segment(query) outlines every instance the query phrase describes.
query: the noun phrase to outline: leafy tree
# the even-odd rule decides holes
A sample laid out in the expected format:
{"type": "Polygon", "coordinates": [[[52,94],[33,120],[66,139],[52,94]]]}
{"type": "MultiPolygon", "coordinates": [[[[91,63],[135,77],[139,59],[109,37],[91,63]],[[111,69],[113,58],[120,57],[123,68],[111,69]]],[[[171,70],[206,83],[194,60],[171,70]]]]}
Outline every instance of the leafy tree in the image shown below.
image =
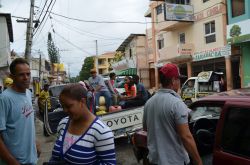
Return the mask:
{"type": "Polygon", "coordinates": [[[50,32],[48,34],[47,49],[48,47],[48,54],[51,64],[56,63],[60,63],[59,54],[58,48],[56,46],[52,38],[52,36],[50,32]]]}
{"type": "Polygon", "coordinates": [[[86,80],[91,76],[90,74],[90,70],[93,69],[94,65],[94,58],[92,57],[86,57],[84,61],[84,65],[83,63],[82,68],[79,74],[80,81],[81,80],[86,80]]]}
{"type": "Polygon", "coordinates": [[[230,36],[233,37],[239,36],[241,33],[241,29],[239,25],[233,25],[231,29],[230,30],[230,36]]]}
{"type": "Polygon", "coordinates": [[[77,77],[70,77],[69,81],[71,82],[69,83],[76,83],[80,81],[80,80],[79,76],[75,76],[77,77]]]}
{"type": "Polygon", "coordinates": [[[116,52],[114,58],[114,63],[117,62],[121,61],[123,58],[124,53],[123,55],[123,53],[119,51],[120,52],[116,52]]]}

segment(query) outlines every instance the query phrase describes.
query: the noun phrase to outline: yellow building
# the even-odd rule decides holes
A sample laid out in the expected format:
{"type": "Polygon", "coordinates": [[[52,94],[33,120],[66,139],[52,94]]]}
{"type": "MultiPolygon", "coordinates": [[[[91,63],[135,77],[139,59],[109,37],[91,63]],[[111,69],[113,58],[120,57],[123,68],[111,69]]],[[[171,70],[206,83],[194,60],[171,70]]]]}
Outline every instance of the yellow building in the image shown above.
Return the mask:
{"type": "Polygon", "coordinates": [[[145,15],[145,17],[150,17],[152,22],[152,28],[147,30],[148,52],[148,62],[152,72],[150,75],[155,77],[155,84],[158,88],[158,72],[157,68],[169,62],[175,63],[179,65],[181,73],[187,75],[188,77],[195,76],[200,72],[209,70],[225,72],[228,90],[232,88],[232,63],[235,62],[238,66],[241,60],[236,56],[232,55],[233,49],[231,53],[231,46],[227,45],[226,36],[227,32],[226,31],[227,20],[226,13],[226,0],[155,0],[150,3],[148,12],[145,15]]]}
{"type": "Polygon", "coordinates": [[[115,52],[109,52],[99,55],[96,57],[94,59],[95,63],[94,61],[94,68],[98,69],[97,70],[98,75],[99,74],[103,74],[108,73],[112,70],[111,64],[113,61],[115,54],[115,52]]]}

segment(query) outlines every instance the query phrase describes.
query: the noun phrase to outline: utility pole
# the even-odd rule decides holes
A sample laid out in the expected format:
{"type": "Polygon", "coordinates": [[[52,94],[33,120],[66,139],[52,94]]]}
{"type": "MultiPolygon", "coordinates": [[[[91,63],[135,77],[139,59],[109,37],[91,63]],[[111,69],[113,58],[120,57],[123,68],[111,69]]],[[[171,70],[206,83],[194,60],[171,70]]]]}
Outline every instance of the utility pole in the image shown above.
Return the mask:
{"type": "Polygon", "coordinates": [[[27,24],[26,42],[25,54],[25,58],[30,64],[31,58],[31,48],[32,44],[33,32],[33,23],[34,7],[34,1],[36,0],[30,0],[31,4],[30,9],[30,15],[29,20],[27,24]]]}
{"type": "Polygon", "coordinates": [[[98,63],[98,44],[97,40],[95,40],[96,46],[96,61],[95,59],[96,65],[96,71],[98,75],[99,73],[99,71],[98,66],[99,68],[98,63]]]}
{"type": "Polygon", "coordinates": [[[70,69],[71,63],[68,63],[68,76],[70,80],[70,69]]]}
{"type": "Polygon", "coordinates": [[[41,53],[39,49],[39,82],[41,82],[41,63],[42,65],[41,57],[41,53]]]}

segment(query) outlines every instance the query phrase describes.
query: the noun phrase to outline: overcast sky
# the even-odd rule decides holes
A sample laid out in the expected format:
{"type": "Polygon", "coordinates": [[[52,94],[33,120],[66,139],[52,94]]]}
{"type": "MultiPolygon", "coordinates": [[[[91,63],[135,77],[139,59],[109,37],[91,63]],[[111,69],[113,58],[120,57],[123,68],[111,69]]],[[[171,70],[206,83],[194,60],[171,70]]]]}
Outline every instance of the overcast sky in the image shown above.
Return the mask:
{"type": "MultiPolygon", "coordinates": [[[[41,50],[47,58],[47,35],[49,31],[52,32],[53,38],[57,47],[60,49],[61,62],[67,65],[70,65],[70,71],[72,77],[78,75],[85,57],[96,54],[95,40],[98,40],[98,55],[110,51],[115,51],[127,36],[131,33],[145,33],[146,28],[150,26],[150,24],[145,24],[133,23],[127,24],[121,23],[117,24],[105,23],[88,23],[64,18],[51,13],[51,20],[49,17],[46,22],[46,17],[33,38],[33,45],[32,47],[33,51],[41,50]],[[51,30],[54,29],[55,33],[51,30]]],[[[82,20],[99,21],[113,21],[146,22],[144,15],[148,8],[149,4],[149,0],[57,0],[51,12],[68,17],[82,20]]],[[[0,0],[1,5],[0,12],[10,13],[13,16],[28,18],[29,14],[30,0],[0,0]]],[[[25,48],[26,28],[27,27],[25,23],[17,23],[16,18],[12,17],[12,22],[14,34],[14,41],[11,45],[11,49],[13,49],[17,52],[24,52],[25,48]]],[[[39,17],[46,0],[39,0],[35,0],[35,20],[39,17]]],[[[48,1],[44,10],[46,10],[51,0],[47,0],[48,1]]],[[[44,11],[40,18],[41,21],[45,12],[44,11]]],[[[51,8],[55,0],[52,0],[51,8]]]]}

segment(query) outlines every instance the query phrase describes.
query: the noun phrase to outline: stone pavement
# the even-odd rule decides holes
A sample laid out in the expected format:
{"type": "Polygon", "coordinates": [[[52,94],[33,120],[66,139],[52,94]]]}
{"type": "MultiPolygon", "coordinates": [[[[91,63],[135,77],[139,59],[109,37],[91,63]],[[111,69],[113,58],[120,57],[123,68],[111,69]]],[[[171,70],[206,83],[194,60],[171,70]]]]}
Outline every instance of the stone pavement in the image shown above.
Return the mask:
{"type": "Polygon", "coordinates": [[[44,164],[42,163],[48,161],[50,158],[53,146],[54,146],[54,142],[56,139],[56,137],[54,136],[45,137],[43,134],[43,123],[44,122],[40,121],[37,117],[35,121],[36,135],[37,140],[40,144],[41,150],[41,154],[37,164],[40,165],[44,164]]]}

